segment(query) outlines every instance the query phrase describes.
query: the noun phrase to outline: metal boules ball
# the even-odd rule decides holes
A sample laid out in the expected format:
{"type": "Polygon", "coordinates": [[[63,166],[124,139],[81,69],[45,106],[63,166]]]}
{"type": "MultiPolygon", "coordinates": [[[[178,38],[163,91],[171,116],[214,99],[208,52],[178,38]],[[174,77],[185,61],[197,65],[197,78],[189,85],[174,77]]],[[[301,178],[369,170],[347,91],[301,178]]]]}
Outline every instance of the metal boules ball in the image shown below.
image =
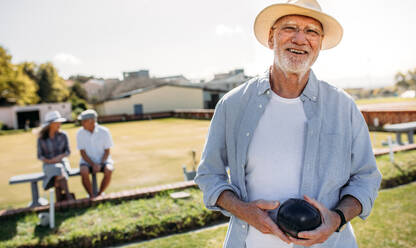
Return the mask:
{"type": "Polygon", "coordinates": [[[303,239],[298,237],[298,233],[304,231],[309,231],[315,229],[321,225],[321,216],[319,210],[317,209],[306,201],[302,199],[291,198],[286,201],[280,206],[275,220],[274,220],[281,230],[294,238],[303,239]]]}

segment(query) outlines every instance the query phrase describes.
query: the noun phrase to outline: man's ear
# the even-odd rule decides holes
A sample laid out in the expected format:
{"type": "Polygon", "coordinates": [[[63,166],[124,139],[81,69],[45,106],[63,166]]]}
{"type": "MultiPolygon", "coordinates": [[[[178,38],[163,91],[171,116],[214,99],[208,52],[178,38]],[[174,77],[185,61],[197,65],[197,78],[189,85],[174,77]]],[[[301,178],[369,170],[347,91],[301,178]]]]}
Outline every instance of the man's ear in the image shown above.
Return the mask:
{"type": "Polygon", "coordinates": [[[270,29],[269,34],[268,42],[268,46],[271,50],[272,49],[274,48],[274,38],[273,40],[274,36],[274,29],[270,29]]]}

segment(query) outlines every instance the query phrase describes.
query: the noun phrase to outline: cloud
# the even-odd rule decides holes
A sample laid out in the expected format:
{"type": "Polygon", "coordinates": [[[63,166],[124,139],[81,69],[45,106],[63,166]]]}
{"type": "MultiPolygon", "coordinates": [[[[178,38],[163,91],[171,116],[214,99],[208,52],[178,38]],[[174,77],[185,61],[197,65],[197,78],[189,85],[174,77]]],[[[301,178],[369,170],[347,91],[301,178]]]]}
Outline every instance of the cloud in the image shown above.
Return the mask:
{"type": "Polygon", "coordinates": [[[56,55],[53,60],[58,63],[64,64],[77,65],[81,64],[81,60],[74,56],[70,54],[66,53],[60,53],[56,55]]]}
{"type": "Polygon", "coordinates": [[[220,36],[226,35],[230,35],[239,34],[243,32],[243,30],[240,26],[230,27],[223,24],[219,24],[221,25],[217,25],[216,30],[216,34],[220,36]]]}

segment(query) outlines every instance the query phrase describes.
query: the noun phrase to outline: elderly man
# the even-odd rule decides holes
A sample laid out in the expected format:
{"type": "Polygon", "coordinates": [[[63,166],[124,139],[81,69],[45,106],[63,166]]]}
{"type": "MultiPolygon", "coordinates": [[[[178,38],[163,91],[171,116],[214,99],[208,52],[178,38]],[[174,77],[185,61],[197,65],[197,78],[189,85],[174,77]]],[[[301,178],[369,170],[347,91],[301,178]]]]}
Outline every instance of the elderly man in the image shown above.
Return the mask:
{"type": "Polygon", "coordinates": [[[114,170],[113,163],[110,154],[110,149],[113,145],[111,134],[107,128],[101,126],[96,123],[97,113],[93,110],[85,110],[78,116],[78,120],[81,122],[82,128],[77,131],[77,147],[80,151],[81,156],[80,167],[80,171],[83,185],[91,198],[95,197],[89,177],[89,173],[94,173],[103,172],[104,176],[97,196],[101,196],[110,183],[112,172],[114,170]]]}
{"type": "Polygon", "coordinates": [[[195,181],[204,192],[204,202],[208,209],[219,210],[231,217],[224,247],[300,247],[304,246],[325,247],[358,247],[349,221],[357,216],[365,219],[369,214],[375,200],[381,179],[373,154],[367,126],[360,112],[351,98],[341,90],[317,79],[310,68],[317,58],[321,49],[328,49],[337,45],[342,37],[342,27],[336,20],[323,12],[316,0],[299,0],[269,6],[259,13],[254,24],[254,31],[258,41],[273,51],[274,59],[272,66],[265,74],[251,80],[229,92],[218,102],[211,124],[195,181]],[[323,223],[315,230],[298,233],[298,239],[283,232],[269,216],[288,198],[303,198],[318,209],[323,223]],[[229,177],[225,169],[228,165],[230,172],[229,177]]]}

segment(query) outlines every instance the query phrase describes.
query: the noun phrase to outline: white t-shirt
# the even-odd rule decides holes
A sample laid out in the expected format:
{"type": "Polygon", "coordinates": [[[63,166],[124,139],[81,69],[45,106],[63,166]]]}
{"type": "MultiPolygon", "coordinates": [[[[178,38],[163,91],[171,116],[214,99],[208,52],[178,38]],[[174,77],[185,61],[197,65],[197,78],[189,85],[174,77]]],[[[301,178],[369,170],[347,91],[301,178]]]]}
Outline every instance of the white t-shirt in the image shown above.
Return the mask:
{"type": "MultiPolygon", "coordinates": [[[[304,151],[304,137],[307,119],[305,115],[302,102],[299,98],[289,99],[283,98],[271,91],[272,97],[259,121],[248,150],[248,163],[246,169],[246,184],[248,193],[248,197],[250,201],[261,199],[268,200],[277,200],[281,203],[290,198],[299,198],[300,177],[304,151]]],[[[276,236],[269,234],[264,234],[250,225],[246,241],[247,248],[263,248],[270,247],[277,248],[294,247],[285,243],[276,236]]]]}
{"type": "MultiPolygon", "coordinates": [[[[90,159],[95,163],[101,163],[101,160],[104,154],[104,150],[112,147],[113,143],[111,135],[107,128],[96,124],[94,129],[92,133],[84,128],[79,129],[77,133],[77,150],[84,150],[90,159]]],[[[106,162],[109,163],[113,163],[112,158],[111,160],[111,155],[109,155],[106,162]]],[[[81,156],[81,164],[84,163],[86,164],[85,160],[81,156]]]]}

